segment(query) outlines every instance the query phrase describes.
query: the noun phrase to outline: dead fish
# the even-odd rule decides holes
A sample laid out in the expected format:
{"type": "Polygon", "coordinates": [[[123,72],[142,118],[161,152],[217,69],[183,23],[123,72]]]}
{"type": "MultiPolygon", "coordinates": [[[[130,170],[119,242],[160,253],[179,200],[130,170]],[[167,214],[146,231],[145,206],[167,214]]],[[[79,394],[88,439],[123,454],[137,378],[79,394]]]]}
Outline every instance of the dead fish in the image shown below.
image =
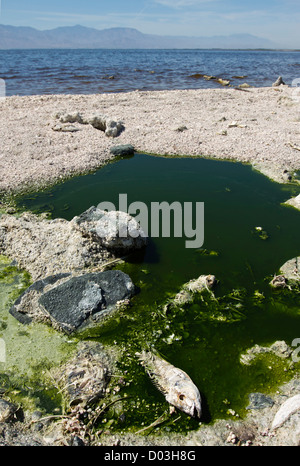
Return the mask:
{"type": "Polygon", "coordinates": [[[136,353],[140,360],[141,364],[145,367],[148,374],[153,382],[166,398],[167,402],[182,411],[191,416],[200,418],[202,413],[201,402],[201,396],[198,389],[187,374],[185,372],[169,363],[160,357],[151,352],[142,351],[142,353],[136,353]]]}
{"type": "Polygon", "coordinates": [[[290,398],[282,404],[275,416],[272,425],[272,430],[274,430],[280,427],[295,413],[300,410],[300,394],[299,394],[290,398]]]}

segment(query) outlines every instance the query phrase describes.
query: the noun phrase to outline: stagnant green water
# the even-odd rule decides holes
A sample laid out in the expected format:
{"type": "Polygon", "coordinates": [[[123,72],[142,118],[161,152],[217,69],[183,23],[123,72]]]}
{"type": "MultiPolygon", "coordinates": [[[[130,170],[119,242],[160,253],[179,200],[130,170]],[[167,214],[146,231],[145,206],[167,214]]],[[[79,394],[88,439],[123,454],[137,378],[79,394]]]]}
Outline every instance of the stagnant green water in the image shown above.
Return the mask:
{"type": "MultiPolygon", "coordinates": [[[[112,201],[118,209],[119,193],[128,194],[128,202],[141,201],[150,206],[151,202],[205,202],[205,241],[201,249],[186,249],[185,244],[186,238],[152,238],[144,253],[132,255],[119,267],[130,275],[141,291],[132,301],[132,306],[103,327],[83,335],[87,339],[95,339],[122,349],[124,355],[119,365],[120,372],[127,382],[120,395],[129,394],[125,418],[118,412],[111,412],[110,428],[122,429],[150,424],[168,408],[163,397],[151,383],[134,356],[135,352],[153,346],[169,361],[187,372],[199,388],[203,398],[204,412],[203,421],[207,422],[232,415],[233,411],[243,417],[248,401],[248,394],[255,391],[268,392],[293,375],[296,369],[291,360],[282,361],[275,357],[258,357],[249,367],[239,363],[240,355],[255,344],[267,346],[277,340],[285,340],[289,345],[296,338],[300,338],[300,296],[296,292],[272,290],[268,283],[284,262],[300,254],[300,212],[281,204],[299,192],[299,187],[282,186],[272,182],[248,166],[237,163],[190,158],[166,158],[137,154],[131,158],[116,161],[92,174],[72,179],[47,191],[20,199],[20,206],[39,212],[50,211],[53,218],[62,217],[69,220],[92,206],[104,201],[112,201]],[[167,299],[177,294],[182,284],[202,274],[214,274],[218,280],[214,299],[209,295],[201,297],[181,311],[165,312],[163,307],[167,299]],[[267,235],[260,235],[255,227],[261,227],[267,235]]],[[[197,427],[198,423],[182,414],[179,420],[165,427],[172,430],[184,430],[197,427]]]]}

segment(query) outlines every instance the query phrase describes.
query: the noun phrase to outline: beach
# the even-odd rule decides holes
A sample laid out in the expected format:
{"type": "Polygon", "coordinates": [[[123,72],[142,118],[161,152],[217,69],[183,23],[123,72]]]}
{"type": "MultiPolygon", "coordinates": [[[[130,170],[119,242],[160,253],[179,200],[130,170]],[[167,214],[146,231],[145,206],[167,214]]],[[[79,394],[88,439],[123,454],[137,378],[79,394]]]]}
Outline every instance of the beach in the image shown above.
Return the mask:
{"type": "Polygon", "coordinates": [[[75,174],[82,174],[98,168],[114,158],[110,151],[112,146],[131,144],[137,152],[173,156],[199,156],[250,163],[253,167],[277,182],[286,182],[293,172],[300,169],[300,102],[296,88],[283,85],[277,87],[238,89],[234,88],[162,91],[138,91],[115,94],[82,95],[16,96],[0,99],[0,120],[1,142],[0,165],[0,193],[12,193],[40,188],[64,179],[75,174]],[[123,123],[123,131],[116,137],[109,137],[102,131],[82,122],[60,123],[61,116],[79,114],[86,121],[96,114],[123,123]]]}

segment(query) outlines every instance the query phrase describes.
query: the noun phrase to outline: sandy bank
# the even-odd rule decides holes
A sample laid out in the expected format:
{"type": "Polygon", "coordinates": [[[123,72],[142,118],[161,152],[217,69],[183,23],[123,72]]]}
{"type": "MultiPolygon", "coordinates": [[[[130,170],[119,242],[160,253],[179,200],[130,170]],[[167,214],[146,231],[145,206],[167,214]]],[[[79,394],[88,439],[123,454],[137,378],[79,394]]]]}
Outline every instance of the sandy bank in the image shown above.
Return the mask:
{"type": "Polygon", "coordinates": [[[294,88],[281,86],[277,88],[253,88],[243,91],[230,88],[216,89],[135,92],[118,94],[35,96],[23,97],[15,96],[0,100],[0,126],[1,138],[0,161],[0,191],[19,190],[29,185],[48,183],[69,175],[97,168],[111,158],[110,149],[112,145],[132,144],[137,151],[159,154],[205,156],[249,162],[276,181],[284,181],[284,171],[300,169],[300,122],[300,105],[294,88]],[[116,138],[107,137],[104,132],[89,125],[74,123],[77,132],[62,132],[52,130],[58,121],[54,115],[65,112],[70,113],[79,112],[85,116],[99,113],[124,122],[125,130],[116,138]]]}

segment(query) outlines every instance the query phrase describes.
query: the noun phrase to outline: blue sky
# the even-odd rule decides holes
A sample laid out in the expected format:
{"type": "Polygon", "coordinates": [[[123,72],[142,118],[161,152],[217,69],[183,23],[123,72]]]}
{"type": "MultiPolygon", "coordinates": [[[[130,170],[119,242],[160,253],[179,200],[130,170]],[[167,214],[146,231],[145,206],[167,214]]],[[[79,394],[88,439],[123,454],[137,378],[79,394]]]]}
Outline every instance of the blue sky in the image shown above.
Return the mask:
{"type": "Polygon", "coordinates": [[[300,48],[300,0],[168,0],[53,0],[49,1],[31,0],[0,0],[1,6],[0,23],[21,26],[31,26],[41,30],[54,28],[60,26],[70,26],[78,24],[99,29],[114,27],[130,27],[138,29],[142,32],[165,35],[208,36],[217,35],[226,35],[238,33],[249,33],[276,41],[287,47],[300,48]]]}

